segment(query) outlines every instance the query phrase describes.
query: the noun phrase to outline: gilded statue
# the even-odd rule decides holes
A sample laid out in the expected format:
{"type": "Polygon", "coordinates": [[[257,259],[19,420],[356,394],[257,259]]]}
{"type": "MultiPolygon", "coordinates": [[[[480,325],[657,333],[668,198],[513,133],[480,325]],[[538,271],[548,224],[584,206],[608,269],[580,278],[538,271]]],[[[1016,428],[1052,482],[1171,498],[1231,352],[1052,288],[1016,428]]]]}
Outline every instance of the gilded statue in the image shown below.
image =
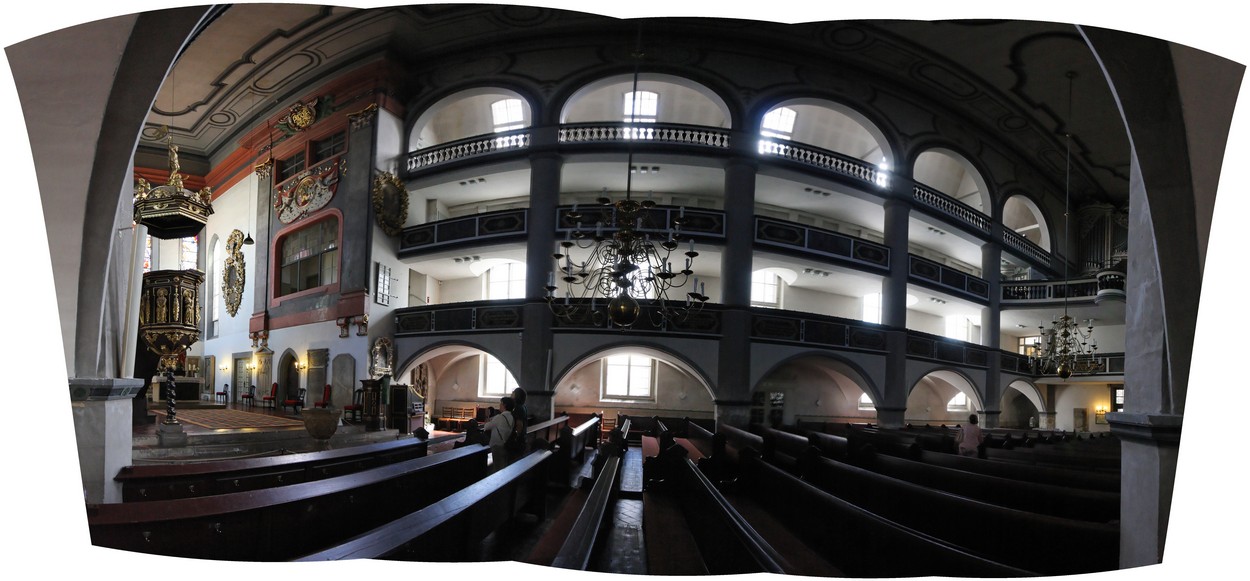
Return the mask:
{"type": "Polygon", "coordinates": [[[161,288],[157,290],[157,308],[156,315],[157,323],[166,323],[167,301],[168,289],[161,288]]]}

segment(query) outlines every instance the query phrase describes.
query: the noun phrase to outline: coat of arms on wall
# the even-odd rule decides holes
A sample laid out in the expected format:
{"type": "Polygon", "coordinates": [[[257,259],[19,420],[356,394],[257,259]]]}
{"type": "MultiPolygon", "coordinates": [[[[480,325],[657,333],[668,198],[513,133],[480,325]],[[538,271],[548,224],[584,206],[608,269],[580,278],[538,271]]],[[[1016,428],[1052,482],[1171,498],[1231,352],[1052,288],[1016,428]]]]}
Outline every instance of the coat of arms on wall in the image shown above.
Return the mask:
{"type": "Polygon", "coordinates": [[[285,224],[293,222],[325,206],[333,197],[338,187],[340,170],[338,161],[334,161],[313,168],[297,179],[293,179],[282,186],[275,192],[274,206],[278,219],[285,224]]]}
{"type": "Polygon", "coordinates": [[[372,203],[377,219],[378,224],[387,235],[396,236],[401,234],[406,221],[408,210],[408,193],[403,182],[396,176],[388,172],[382,172],[375,176],[372,195],[372,203]]]}
{"type": "Polygon", "coordinates": [[[244,237],[240,230],[234,229],[227,239],[226,248],[227,254],[224,264],[222,280],[222,291],[227,312],[232,317],[236,315],[240,306],[244,290],[245,278],[245,269],[244,256],[241,250],[244,237]]]}

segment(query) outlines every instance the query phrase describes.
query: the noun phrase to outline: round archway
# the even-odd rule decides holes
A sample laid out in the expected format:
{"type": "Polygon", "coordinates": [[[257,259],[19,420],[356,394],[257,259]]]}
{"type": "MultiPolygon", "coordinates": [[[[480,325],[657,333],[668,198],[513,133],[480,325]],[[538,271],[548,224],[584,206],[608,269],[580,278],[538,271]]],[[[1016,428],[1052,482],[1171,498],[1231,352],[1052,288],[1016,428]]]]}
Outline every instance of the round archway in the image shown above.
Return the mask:
{"type": "Polygon", "coordinates": [[[710,385],[695,368],[674,354],[652,347],[637,345],[619,345],[589,354],[573,364],[555,381],[554,412],[574,416],[601,413],[608,419],[623,415],[711,420],[715,419],[715,406],[710,385]]]}
{"type": "Polygon", "coordinates": [[[806,423],[847,423],[868,422],[876,418],[876,395],[861,374],[846,362],[825,355],[805,355],[786,360],[767,372],[754,387],[749,421],[774,427],[799,425],[806,423]],[[863,403],[866,395],[868,404],[863,403]]]}

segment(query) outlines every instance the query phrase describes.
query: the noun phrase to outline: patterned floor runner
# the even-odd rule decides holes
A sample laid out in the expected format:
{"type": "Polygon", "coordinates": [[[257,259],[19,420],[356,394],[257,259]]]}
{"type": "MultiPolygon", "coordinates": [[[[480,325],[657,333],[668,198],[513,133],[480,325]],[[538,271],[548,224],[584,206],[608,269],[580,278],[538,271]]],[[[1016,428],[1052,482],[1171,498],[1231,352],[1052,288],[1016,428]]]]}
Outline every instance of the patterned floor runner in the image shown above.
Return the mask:
{"type": "MultiPolygon", "coordinates": [[[[227,409],[215,409],[201,410],[191,409],[177,411],[176,416],[179,422],[183,422],[210,429],[274,428],[295,427],[303,427],[303,420],[227,409]]],[[[163,421],[166,414],[165,410],[151,410],[160,417],[157,421],[163,421]]]]}

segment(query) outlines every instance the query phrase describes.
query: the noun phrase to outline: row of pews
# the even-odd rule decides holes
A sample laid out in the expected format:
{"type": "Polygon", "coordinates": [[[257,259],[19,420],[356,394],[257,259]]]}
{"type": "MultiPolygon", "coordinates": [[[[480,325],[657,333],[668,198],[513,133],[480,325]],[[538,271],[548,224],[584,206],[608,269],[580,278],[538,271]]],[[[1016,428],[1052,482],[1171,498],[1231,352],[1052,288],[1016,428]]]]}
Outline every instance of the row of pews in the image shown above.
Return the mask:
{"type": "Polygon", "coordinates": [[[1119,535],[1118,444],[1114,438],[1057,439],[1030,449],[1048,451],[1043,462],[1035,455],[1022,458],[969,458],[942,451],[927,436],[948,437],[952,432],[843,425],[838,434],[801,427],[778,429],[754,424],[746,429],[723,425],[714,433],[690,422],[673,426],[659,425],[643,439],[645,462],[644,527],[650,572],[658,574],[721,574],[772,572],[818,576],[908,577],[913,576],[1001,577],[1079,574],[1118,569],[1119,535]]]}
{"type": "Polygon", "coordinates": [[[87,505],[88,525],[93,545],[152,554],[217,560],[272,561],[372,558],[451,561],[476,560],[483,539],[504,524],[525,514],[530,521],[544,519],[552,496],[566,496],[563,504],[578,507],[549,564],[571,567],[584,560],[586,532],[602,522],[615,494],[625,440],[619,429],[609,435],[607,446],[600,446],[600,417],[594,416],[573,427],[566,415],[527,429],[527,453],[498,471],[489,470],[489,448],[460,434],[434,439],[411,437],[353,448],[276,457],[161,466],[131,466],[116,476],[127,492],[122,503],[87,505]],[[453,450],[428,455],[431,445],[458,438],[453,450]],[[578,478],[590,468],[594,479],[578,478]]]}

